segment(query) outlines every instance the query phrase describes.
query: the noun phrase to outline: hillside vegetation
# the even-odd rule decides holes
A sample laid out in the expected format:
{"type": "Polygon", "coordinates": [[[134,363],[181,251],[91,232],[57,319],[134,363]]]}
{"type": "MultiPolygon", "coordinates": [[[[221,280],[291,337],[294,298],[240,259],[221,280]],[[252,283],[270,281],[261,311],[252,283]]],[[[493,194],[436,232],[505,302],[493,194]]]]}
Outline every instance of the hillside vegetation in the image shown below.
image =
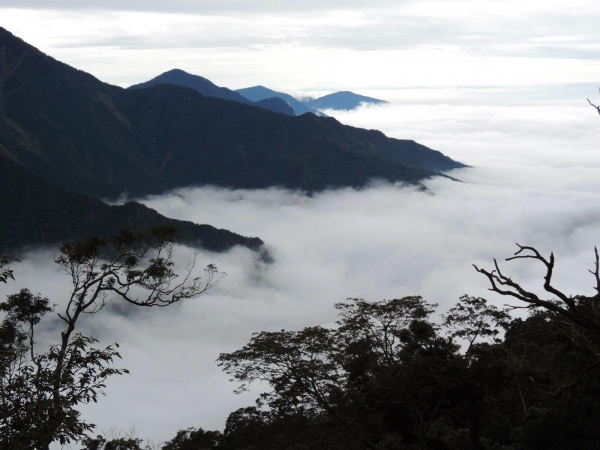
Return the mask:
{"type": "Polygon", "coordinates": [[[131,202],[121,205],[108,205],[97,199],[72,192],[48,182],[24,168],[0,157],[0,211],[0,254],[41,243],[52,244],[81,239],[91,236],[107,237],[117,234],[123,229],[149,232],[158,225],[176,226],[178,242],[213,251],[225,251],[236,245],[244,246],[259,251],[264,243],[260,239],[246,237],[208,225],[199,225],[192,222],[170,219],[139,203],[131,202]]]}
{"type": "Polygon", "coordinates": [[[1,65],[0,69],[0,153],[52,181],[77,192],[99,197],[116,196],[124,192],[137,196],[158,193],[177,187],[208,184],[237,188],[260,188],[278,186],[312,192],[332,187],[362,186],[373,178],[414,183],[444,171],[464,166],[440,153],[410,141],[391,139],[378,132],[345,126],[331,118],[317,117],[311,114],[293,117],[219,98],[206,97],[191,89],[164,84],[145,89],[127,90],[104,83],[86,73],[72,68],[51,58],[0,28],[1,65]]]}

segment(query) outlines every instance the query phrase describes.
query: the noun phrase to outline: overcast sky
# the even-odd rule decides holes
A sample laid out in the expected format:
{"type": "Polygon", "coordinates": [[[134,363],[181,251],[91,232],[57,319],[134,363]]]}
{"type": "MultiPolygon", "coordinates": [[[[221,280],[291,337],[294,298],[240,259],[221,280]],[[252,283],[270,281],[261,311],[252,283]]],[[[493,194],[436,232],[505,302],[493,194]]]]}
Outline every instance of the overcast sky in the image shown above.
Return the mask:
{"type": "MultiPolygon", "coordinates": [[[[328,112],[345,124],[383,130],[388,136],[413,139],[474,167],[452,173],[464,183],[441,179],[429,180],[427,193],[399,185],[375,184],[366,189],[329,191],[310,197],[282,190],[236,191],[208,187],[184,189],[142,201],[168,216],[205,223],[265,239],[276,262],[266,267],[249,251],[240,248],[224,254],[201,253],[200,263],[215,263],[229,274],[220,286],[201,299],[168,308],[129,315],[112,308],[88,320],[81,328],[107,344],[119,340],[126,366],[133,374],[108,383],[108,397],[84,410],[86,417],[103,428],[138,426],[139,436],[162,440],[173,437],[178,429],[193,426],[222,429],[229,411],[251,404],[260,389],[240,398],[231,393],[234,387],[214,363],[219,353],[240,348],[253,332],[331,323],[335,318],[333,304],[353,295],[373,300],[419,294],[447,309],[461,294],[484,295],[500,305],[505,301],[488,294],[486,282],[471,267],[472,262],[489,267],[492,258],[510,256],[517,241],[557,253],[556,283],[568,293],[591,293],[592,248],[600,242],[600,152],[600,119],[585,98],[597,98],[600,79],[600,3],[596,1],[387,1],[245,0],[225,1],[92,1],[0,0],[0,25],[49,54],[110,83],[126,86],[148,79],[176,67],[207,77],[223,87],[238,88],[259,84],[297,94],[349,89],[393,101],[390,105],[360,109],[350,113],[328,112]]],[[[32,252],[15,265],[16,282],[0,287],[0,296],[26,286],[60,304],[70,287],[51,264],[56,249],[32,252]]],[[[541,271],[530,264],[512,263],[510,272],[531,287],[540,286],[541,271]]],[[[191,255],[190,249],[180,249],[182,261],[191,255]]]]}
{"type": "Polygon", "coordinates": [[[344,89],[373,90],[407,87],[542,85],[570,82],[596,82],[600,77],[600,51],[599,2],[590,0],[501,0],[407,1],[375,0],[367,2],[355,0],[262,0],[96,1],[0,0],[0,25],[55,57],[111,83],[126,86],[149,79],[164,71],[177,67],[206,77],[221,85],[238,88],[261,84],[295,93],[344,89]]]}

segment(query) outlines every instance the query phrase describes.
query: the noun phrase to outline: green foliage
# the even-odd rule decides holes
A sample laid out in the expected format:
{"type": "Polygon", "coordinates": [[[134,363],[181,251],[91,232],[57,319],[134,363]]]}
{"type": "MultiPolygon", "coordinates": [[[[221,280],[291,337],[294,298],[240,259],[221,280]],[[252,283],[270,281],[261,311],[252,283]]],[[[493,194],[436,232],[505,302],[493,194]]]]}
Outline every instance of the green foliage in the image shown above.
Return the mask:
{"type": "MultiPolygon", "coordinates": [[[[84,314],[96,314],[114,297],[138,306],[163,307],[182,300],[195,297],[215,286],[224,275],[213,264],[206,267],[204,277],[192,277],[193,263],[182,280],[177,280],[172,259],[175,234],[174,227],[160,227],[149,233],[125,231],[109,239],[97,237],[63,245],[55,261],[70,278],[73,289],[64,309],[57,316],[64,325],[58,344],[52,345],[47,351],[37,352],[34,336],[36,327],[44,317],[53,311],[48,299],[24,289],[0,304],[0,311],[5,314],[0,330],[0,448],[46,450],[53,441],[63,444],[81,440],[95,426],[81,419],[77,405],[98,401],[98,396],[103,395],[107,377],[129,373],[126,369],[113,368],[113,363],[119,356],[117,343],[103,348],[95,348],[96,339],[75,332],[78,319],[84,314]]],[[[139,441],[135,439],[118,439],[104,442],[100,436],[97,440],[88,440],[86,445],[107,450],[134,450],[139,441]]]]}
{"type": "Polygon", "coordinates": [[[8,267],[6,267],[7,265],[11,260],[12,259],[7,256],[0,256],[0,282],[6,283],[10,279],[14,280],[13,270],[8,267]]]}
{"type": "Polygon", "coordinates": [[[595,420],[600,412],[600,388],[598,354],[592,331],[567,325],[557,312],[539,310],[526,319],[512,319],[506,310],[490,305],[482,298],[464,296],[443,317],[439,326],[431,318],[437,307],[416,296],[373,303],[358,299],[336,305],[341,316],[336,328],[309,327],[302,330],[255,333],[249,343],[240,350],[219,356],[219,365],[240,384],[238,391],[245,391],[256,381],[268,384],[272,388],[257,399],[257,406],[234,411],[228,419],[222,442],[216,448],[221,450],[294,448],[301,449],[450,449],[531,450],[598,447],[600,436],[595,420]]]}
{"type": "Polygon", "coordinates": [[[417,296],[372,303],[359,299],[335,305],[341,314],[337,328],[310,327],[299,331],[265,332],[254,334],[249,344],[238,351],[218,357],[219,365],[237,381],[241,382],[238,392],[246,390],[255,381],[267,382],[273,390],[261,395],[257,404],[283,416],[298,414],[313,417],[360,443],[365,448],[380,448],[381,443],[401,440],[404,444],[425,448],[436,443],[432,428],[453,414],[453,404],[464,390],[464,374],[475,359],[474,349],[482,339],[495,335],[498,327],[506,320],[505,314],[480,299],[464,297],[446,318],[453,327],[450,337],[444,337],[439,327],[429,320],[436,307],[417,296]],[[468,349],[461,353],[452,336],[468,340],[468,349]],[[474,333],[465,330],[472,322],[480,324],[474,333]]]}
{"type": "Polygon", "coordinates": [[[83,450],[143,450],[140,446],[142,439],[132,438],[127,439],[123,438],[108,440],[101,435],[99,435],[95,438],[84,438],[82,442],[83,446],[83,450]]]}
{"type": "Polygon", "coordinates": [[[114,346],[99,349],[92,347],[96,340],[76,333],[64,349],[55,344],[45,353],[37,354],[33,352],[35,326],[53,310],[47,299],[23,289],[19,293],[8,296],[7,300],[0,304],[0,309],[6,314],[1,326],[2,352],[0,386],[0,448],[30,449],[35,448],[44,448],[52,441],[66,443],[76,439],[92,427],[81,419],[75,406],[82,403],[96,402],[98,395],[103,393],[104,383],[107,377],[128,371],[111,367],[113,360],[120,357],[114,346]],[[61,374],[60,380],[56,378],[57,369],[61,374]]]}
{"type": "Polygon", "coordinates": [[[180,430],[174,438],[163,445],[161,450],[196,450],[203,449],[210,450],[218,448],[223,443],[223,434],[217,431],[206,431],[201,428],[197,429],[193,428],[189,428],[185,430],[180,430]]]}

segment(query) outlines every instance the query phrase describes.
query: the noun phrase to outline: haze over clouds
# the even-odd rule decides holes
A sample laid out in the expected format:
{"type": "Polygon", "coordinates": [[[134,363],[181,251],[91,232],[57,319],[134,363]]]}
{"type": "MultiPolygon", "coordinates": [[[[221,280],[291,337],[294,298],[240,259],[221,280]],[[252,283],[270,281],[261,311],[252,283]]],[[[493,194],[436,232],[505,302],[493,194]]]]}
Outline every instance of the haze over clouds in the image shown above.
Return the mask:
{"type": "MultiPolygon", "coordinates": [[[[167,216],[211,224],[265,239],[276,262],[267,266],[250,251],[238,248],[226,254],[199,254],[199,264],[213,263],[229,274],[219,287],[201,298],[161,310],[146,311],[116,308],[101,312],[81,327],[107,344],[116,339],[122,345],[123,365],[133,372],[109,383],[107,397],[83,411],[102,430],[113,426],[124,428],[136,424],[140,436],[161,440],[172,437],[178,429],[190,426],[221,429],[228,413],[241,406],[251,405],[261,388],[243,396],[235,396],[225,374],[221,373],[214,362],[219,353],[238,349],[255,331],[293,329],[316,324],[331,324],[335,319],[334,303],[356,295],[372,300],[418,294],[446,309],[463,294],[480,295],[500,304],[506,301],[488,293],[486,280],[473,271],[472,262],[490,268],[492,257],[506,258],[515,250],[514,242],[536,246],[545,253],[554,251],[557,257],[556,284],[569,293],[592,293],[589,269],[600,229],[600,178],[597,174],[600,161],[596,148],[600,138],[598,118],[589,105],[574,106],[571,100],[557,101],[554,106],[523,97],[523,106],[488,106],[465,104],[474,94],[455,90],[453,104],[432,105],[401,102],[411,93],[396,91],[397,102],[391,106],[362,108],[350,113],[335,113],[340,121],[358,126],[381,129],[390,136],[412,138],[476,167],[452,172],[462,183],[440,178],[427,181],[427,193],[411,187],[374,182],[369,188],[327,191],[308,197],[301,193],[282,190],[238,191],[208,187],[184,189],[142,201],[167,216]]],[[[2,295],[22,285],[60,302],[69,285],[48,263],[53,252],[34,253],[15,266],[17,282],[0,287],[2,295]]],[[[541,270],[533,264],[513,262],[503,267],[532,288],[540,286],[541,270]]],[[[179,248],[181,265],[193,255],[190,249],[179,248]]]]}

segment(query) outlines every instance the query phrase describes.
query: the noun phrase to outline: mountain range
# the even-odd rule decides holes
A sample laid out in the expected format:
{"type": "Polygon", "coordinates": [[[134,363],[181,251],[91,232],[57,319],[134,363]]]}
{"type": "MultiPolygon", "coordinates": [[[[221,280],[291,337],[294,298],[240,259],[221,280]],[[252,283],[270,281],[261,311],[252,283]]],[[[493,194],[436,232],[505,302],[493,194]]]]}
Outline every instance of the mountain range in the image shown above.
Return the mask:
{"type": "Polygon", "coordinates": [[[160,84],[169,84],[192,88],[193,89],[205,96],[219,98],[262,108],[292,116],[296,115],[293,109],[289,106],[287,102],[276,96],[265,97],[258,100],[250,100],[236,92],[226,88],[217,86],[209,80],[200,76],[191,74],[179,69],[173,69],[162,74],[146,82],[131,86],[127,89],[138,89],[151,87],[160,84]]]}
{"type": "Polygon", "coordinates": [[[297,99],[288,94],[275,91],[262,86],[256,86],[252,87],[239,89],[235,91],[243,96],[247,99],[255,102],[274,97],[284,100],[288,105],[292,107],[296,115],[304,114],[309,112],[321,116],[328,117],[321,112],[326,109],[337,110],[351,110],[356,108],[362,104],[383,104],[387,103],[386,101],[353,93],[349,91],[343,91],[337,92],[316,98],[307,98],[297,99]]]}
{"type": "MultiPolygon", "coordinates": [[[[382,132],[345,126],[334,119],[307,114],[295,117],[240,102],[201,94],[197,89],[161,83],[145,88],[125,89],[104,83],[94,77],[51,58],[0,27],[0,157],[44,181],[65,192],[99,198],[114,198],[125,192],[132,196],[158,194],[174,188],[209,184],[232,188],[261,188],[276,186],[313,192],[331,187],[362,186],[373,178],[413,183],[464,165],[413,141],[387,138],[382,132]]],[[[13,191],[23,183],[13,179],[13,191]]],[[[50,188],[44,184],[44,195],[49,195],[50,188]]]]}
{"type": "Polygon", "coordinates": [[[307,98],[297,99],[288,94],[272,90],[263,86],[255,86],[234,91],[224,87],[219,87],[206,78],[188,73],[179,69],[174,69],[163,73],[148,81],[130,86],[128,89],[139,89],[151,87],[160,84],[169,84],[191,88],[205,96],[219,98],[262,108],[292,116],[312,113],[321,116],[328,117],[321,112],[326,109],[337,110],[352,110],[363,104],[386,104],[386,101],[353,93],[349,91],[342,91],[315,98],[307,98]]]}
{"type": "Polygon", "coordinates": [[[317,115],[321,115],[317,110],[313,109],[290,95],[272,90],[262,86],[256,86],[252,87],[235,90],[240,94],[247,99],[256,102],[262,101],[269,98],[279,98],[286,102],[293,110],[297,116],[307,113],[312,113],[317,115]]]}

